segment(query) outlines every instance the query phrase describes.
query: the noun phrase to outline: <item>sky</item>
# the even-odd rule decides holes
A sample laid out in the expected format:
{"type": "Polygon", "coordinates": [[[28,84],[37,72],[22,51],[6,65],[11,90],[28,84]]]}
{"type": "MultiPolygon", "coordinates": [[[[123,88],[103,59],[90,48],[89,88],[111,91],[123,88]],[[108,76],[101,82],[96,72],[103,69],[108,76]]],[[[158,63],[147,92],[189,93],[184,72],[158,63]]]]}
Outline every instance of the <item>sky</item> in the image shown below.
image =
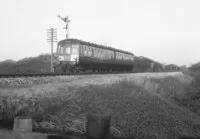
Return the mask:
{"type": "MultiPolygon", "coordinates": [[[[200,61],[200,1],[198,0],[0,0],[0,52],[0,61],[8,59],[18,60],[25,57],[30,57],[40,55],[38,54],[51,53],[50,44],[47,43],[47,29],[52,28],[56,28],[58,33],[57,40],[61,40],[65,38],[64,23],[56,15],[68,16],[71,21],[69,25],[69,33],[70,38],[75,38],[94,43],[107,45],[116,48],[132,52],[137,56],[144,56],[165,64],[189,65],[194,63],[200,61]]],[[[56,49],[56,44],[54,44],[54,52],[56,49]]]]}

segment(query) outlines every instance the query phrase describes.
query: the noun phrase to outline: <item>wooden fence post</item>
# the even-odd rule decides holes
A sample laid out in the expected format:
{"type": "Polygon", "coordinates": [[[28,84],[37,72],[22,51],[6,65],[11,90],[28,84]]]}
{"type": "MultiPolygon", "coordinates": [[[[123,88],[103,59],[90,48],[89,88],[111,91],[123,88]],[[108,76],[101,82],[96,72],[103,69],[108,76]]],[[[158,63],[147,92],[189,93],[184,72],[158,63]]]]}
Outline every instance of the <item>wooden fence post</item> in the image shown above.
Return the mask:
{"type": "Polygon", "coordinates": [[[21,132],[32,132],[32,118],[25,118],[17,117],[14,119],[14,123],[13,128],[14,132],[18,131],[21,132]]]}
{"type": "Polygon", "coordinates": [[[110,133],[111,116],[103,116],[92,114],[88,114],[87,117],[87,124],[86,131],[87,129],[86,138],[89,139],[110,139],[111,134],[110,133]]]}

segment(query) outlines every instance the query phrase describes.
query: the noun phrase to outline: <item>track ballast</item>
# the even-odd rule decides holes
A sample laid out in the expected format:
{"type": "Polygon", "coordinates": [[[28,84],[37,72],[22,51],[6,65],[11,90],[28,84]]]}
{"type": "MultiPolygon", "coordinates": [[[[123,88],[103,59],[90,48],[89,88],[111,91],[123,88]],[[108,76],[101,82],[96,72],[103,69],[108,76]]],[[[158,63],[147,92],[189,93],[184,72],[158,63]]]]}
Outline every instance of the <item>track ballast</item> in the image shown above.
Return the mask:
{"type": "Polygon", "coordinates": [[[103,74],[121,74],[130,73],[134,73],[132,72],[119,72],[115,71],[117,72],[82,72],[77,74],[73,73],[75,74],[71,73],[73,74],[56,73],[28,73],[20,74],[22,73],[12,74],[0,74],[0,78],[12,78],[27,77],[41,77],[56,76],[67,76],[78,75],[76,76],[81,75],[88,75],[103,74]]]}

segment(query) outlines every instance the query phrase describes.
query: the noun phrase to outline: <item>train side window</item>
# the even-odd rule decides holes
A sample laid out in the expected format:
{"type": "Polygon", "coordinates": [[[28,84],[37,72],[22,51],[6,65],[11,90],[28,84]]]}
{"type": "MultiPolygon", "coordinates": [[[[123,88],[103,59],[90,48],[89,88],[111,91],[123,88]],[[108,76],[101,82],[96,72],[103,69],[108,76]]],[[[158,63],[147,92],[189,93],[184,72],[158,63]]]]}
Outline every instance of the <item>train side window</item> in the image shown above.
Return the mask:
{"type": "Polygon", "coordinates": [[[88,56],[91,56],[91,48],[89,46],[88,51],[88,56]]]}
{"type": "Polygon", "coordinates": [[[94,56],[97,57],[97,48],[94,48],[94,56]]]}
{"type": "Polygon", "coordinates": [[[103,55],[103,49],[101,49],[101,53],[100,53],[102,60],[104,56],[103,55]]]}
{"type": "Polygon", "coordinates": [[[97,48],[94,48],[94,56],[97,57],[97,48]]]}
{"type": "Polygon", "coordinates": [[[87,51],[86,49],[87,53],[87,56],[89,56],[89,47],[87,45],[87,51]]]}
{"type": "Polygon", "coordinates": [[[84,52],[84,56],[87,56],[87,47],[85,46],[83,46],[84,50],[83,48],[84,52]]]}
{"type": "Polygon", "coordinates": [[[96,56],[98,59],[98,48],[96,48],[96,56]]]}
{"type": "Polygon", "coordinates": [[[111,58],[114,58],[114,52],[111,52],[111,58]]]}
{"type": "Polygon", "coordinates": [[[98,57],[98,48],[95,48],[95,52],[97,59],[98,57]]]}
{"type": "Polygon", "coordinates": [[[102,58],[105,59],[105,51],[106,50],[102,49],[102,58]]]}
{"type": "Polygon", "coordinates": [[[94,50],[93,46],[91,50],[92,56],[93,58],[94,56],[94,50]]]}
{"type": "Polygon", "coordinates": [[[98,58],[100,58],[100,49],[98,49],[98,58]]]}
{"type": "Polygon", "coordinates": [[[84,50],[87,50],[87,46],[84,45],[84,50]]]}
{"type": "Polygon", "coordinates": [[[87,51],[87,55],[90,56],[90,47],[86,47],[88,48],[87,51]]]}
{"type": "Polygon", "coordinates": [[[110,58],[110,52],[111,51],[107,50],[107,56],[109,60],[110,58]]]}
{"type": "Polygon", "coordinates": [[[107,59],[106,50],[104,50],[104,59],[107,59]]]}
{"type": "Polygon", "coordinates": [[[96,48],[96,56],[98,59],[98,48],[96,48]]]}
{"type": "Polygon", "coordinates": [[[101,49],[99,49],[98,55],[99,53],[99,58],[101,58],[101,49]]]}
{"type": "Polygon", "coordinates": [[[63,54],[64,50],[64,49],[61,45],[60,49],[60,53],[63,54]]]}
{"type": "Polygon", "coordinates": [[[95,57],[95,48],[92,49],[93,57],[95,57]]]}
{"type": "Polygon", "coordinates": [[[82,45],[82,54],[84,54],[84,45],[82,45]]]}
{"type": "Polygon", "coordinates": [[[82,52],[81,52],[83,56],[84,52],[84,47],[85,46],[81,45],[82,52]]]}
{"type": "Polygon", "coordinates": [[[88,48],[87,51],[88,56],[91,56],[90,49],[90,47],[86,47],[88,48]]]}
{"type": "Polygon", "coordinates": [[[79,50],[81,54],[83,53],[82,46],[83,45],[79,45],[79,50]]]}
{"type": "Polygon", "coordinates": [[[101,49],[99,47],[98,53],[98,57],[101,58],[101,49]]]}
{"type": "Polygon", "coordinates": [[[102,52],[103,52],[101,48],[100,50],[100,57],[102,60],[103,54],[102,52]]]}
{"type": "Polygon", "coordinates": [[[106,59],[109,59],[108,49],[107,51],[106,49],[106,59]]]}

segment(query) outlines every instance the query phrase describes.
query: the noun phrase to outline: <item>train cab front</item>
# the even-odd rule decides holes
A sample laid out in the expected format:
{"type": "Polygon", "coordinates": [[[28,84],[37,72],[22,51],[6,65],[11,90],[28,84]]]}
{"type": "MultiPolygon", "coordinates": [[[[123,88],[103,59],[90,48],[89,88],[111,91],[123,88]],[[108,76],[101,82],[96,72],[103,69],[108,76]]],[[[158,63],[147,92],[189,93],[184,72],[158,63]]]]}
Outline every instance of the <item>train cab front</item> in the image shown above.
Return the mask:
{"type": "Polygon", "coordinates": [[[67,40],[63,40],[63,41],[58,42],[57,51],[57,55],[62,71],[68,74],[75,72],[76,68],[79,64],[79,45],[75,43],[71,43],[73,42],[67,40]]]}

